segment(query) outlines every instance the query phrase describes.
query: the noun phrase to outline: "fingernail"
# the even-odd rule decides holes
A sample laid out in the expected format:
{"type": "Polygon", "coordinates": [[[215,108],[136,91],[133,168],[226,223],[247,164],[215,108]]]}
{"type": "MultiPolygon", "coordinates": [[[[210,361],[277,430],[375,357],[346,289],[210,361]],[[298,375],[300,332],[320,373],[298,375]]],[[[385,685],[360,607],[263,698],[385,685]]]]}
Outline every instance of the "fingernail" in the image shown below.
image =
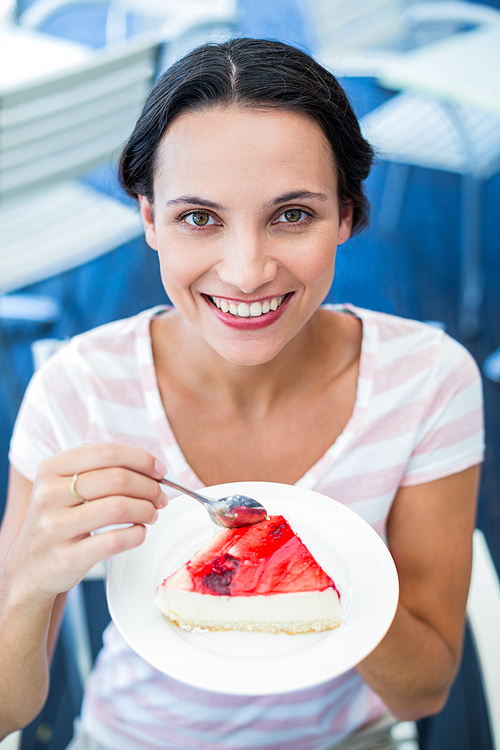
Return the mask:
{"type": "Polygon", "coordinates": [[[167,506],[168,504],[168,497],[162,492],[163,497],[161,498],[160,503],[159,502],[161,508],[163,508],[167,506]]]}
{"type": "Polygon", "coordinates": [[[155,475],[159,477],[160,478],[164,477],[167,472],[167,468],[162,462],[157,459],[155,459],[154,468],[155,475]]]}

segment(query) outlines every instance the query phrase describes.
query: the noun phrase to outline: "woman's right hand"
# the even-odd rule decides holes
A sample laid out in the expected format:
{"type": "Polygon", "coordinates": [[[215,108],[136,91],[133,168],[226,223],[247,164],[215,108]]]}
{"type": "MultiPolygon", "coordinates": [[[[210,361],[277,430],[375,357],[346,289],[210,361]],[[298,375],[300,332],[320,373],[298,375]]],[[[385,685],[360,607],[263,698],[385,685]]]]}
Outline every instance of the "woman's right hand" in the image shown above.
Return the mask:
{"type": "Polygon", "coordinates": [[[26,587],[32,597],[44,599],[51,598],[74,587],[95,564],[115,554],[137,546],[144,541],[146,532],[145,524],[155,523],[159,510],[167,504],[167,496],[163,493],[157,480],[165,475],[166,467],[149,453],[137,447],[110,443],[100,444],[83,444],[41,462],[30,500],[24,524],[11,550],[11,563],[15,559],[17,584],[26,587]],[[91,534],[94,530],[114,524],[133,524],[128,527],[91,534]],[[81,500],[71,493],[72,480],[77,473],[75,488],[81,500]]]}

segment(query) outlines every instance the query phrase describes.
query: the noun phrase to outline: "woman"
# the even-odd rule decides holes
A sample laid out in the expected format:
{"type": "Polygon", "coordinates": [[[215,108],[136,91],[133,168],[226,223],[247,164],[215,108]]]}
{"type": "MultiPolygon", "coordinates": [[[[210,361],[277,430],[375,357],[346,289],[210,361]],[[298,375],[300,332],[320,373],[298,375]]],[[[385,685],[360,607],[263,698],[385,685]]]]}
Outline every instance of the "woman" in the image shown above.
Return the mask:
{"type": "Polygon", "coordinates": [[[11,447],[12,476],[4,525],[1,612],[2,651],[1,726],[4,733],[29,722],[42,706],[48,686],[48,660],[57,632],[65,593],[98,561],[140,544],[165,502],[156,480],[168,470],[192,488],[238,480],[276,481],[314,489],[352,507],[386,537],[401,579],[400,601],[392,626],[383,641],[356,669],[322,686],[280,696],[234,697],[191,688],[156,672],[133,653],[111,624],[86,692],[77,747],[116,748],[316,750],[333,747],[390,711],[399,718],[415,719],[441,709],[460,661],[482,440],[481,397],[477,368],[465,350],[441,332],[415,322],[347,306],[321,306],[333,280],[336,248],[366,223],[367,206],[362,190],[373,156],[338,81],[306,55],[278,42],[241,39],[197,49],[166,72],[157,82],[123,154],[120,167],[123,186],[139,203],[148,244],[158,251],[164,287],[174,307],[155,309],[75,338],[34,378],[22,408],[11,447]],[[125,521],[134,525],[91,537],[90,530],[125,521]]]}

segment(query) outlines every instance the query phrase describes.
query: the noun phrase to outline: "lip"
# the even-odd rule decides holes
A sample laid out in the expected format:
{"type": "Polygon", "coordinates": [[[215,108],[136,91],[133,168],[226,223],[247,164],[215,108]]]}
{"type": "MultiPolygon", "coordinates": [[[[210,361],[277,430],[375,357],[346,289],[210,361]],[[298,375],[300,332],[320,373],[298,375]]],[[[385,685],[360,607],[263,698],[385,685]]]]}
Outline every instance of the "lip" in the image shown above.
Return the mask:
{"type": "MultiPolygon", "coordinates": [[[[284,295],[284,299],[277,309],[256,317],[240,317],[225,313],[214,304],[209,296],[205,294],[202,295],[210,309],[216,316],[220,320],[226,325],[231,328],[241,330],[255,330],[264,328],[270,326],[280,318],[293,295],[293,291],[284,295]]],[[[262,298],[257,300],[241,300],[224,297],[224,299],[230,299],[236,303],[243,302],[250,304],[254,301],[262,301],[262,298]]],[[[276,297],[282,295],[272,295],[276,297]]]]}

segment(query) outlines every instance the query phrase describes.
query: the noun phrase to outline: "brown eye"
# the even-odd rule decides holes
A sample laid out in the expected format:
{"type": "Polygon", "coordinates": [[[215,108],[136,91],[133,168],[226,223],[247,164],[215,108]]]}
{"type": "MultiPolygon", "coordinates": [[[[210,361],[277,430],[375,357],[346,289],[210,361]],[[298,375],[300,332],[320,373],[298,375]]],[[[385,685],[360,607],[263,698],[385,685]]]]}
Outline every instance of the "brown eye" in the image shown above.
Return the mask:
{"type": "Polygon", "coordinates": [[[275,224],[284,223],[296,223],[305,224],[308,218],[312,215],[301,209],[297,208],[295,209],[288,209],[284,211],[277,218],[274,222],[275,224]]]}
{"type": "Polygon", "coordinates": [[[210,215],[204,212],[195,212],[186,217],[186,219],[192,219],[192,223],[198,226],[205,226],[209,221],[210,215]]]}
{"type": "Polygon", "coordinates": [[[209,225],[217,224],[212,215],[207,212],[201,211],[193,211],[181,217],[183,221],[192,226],[203,227],[209,225]]]}
{"type": "Polygon", "coordinates": [[[297,209],[291,209],[284,212],[284,216],[287,222],[296,222],[300,221],[302,213],[303,213],[301,210],[297,209]]]}

